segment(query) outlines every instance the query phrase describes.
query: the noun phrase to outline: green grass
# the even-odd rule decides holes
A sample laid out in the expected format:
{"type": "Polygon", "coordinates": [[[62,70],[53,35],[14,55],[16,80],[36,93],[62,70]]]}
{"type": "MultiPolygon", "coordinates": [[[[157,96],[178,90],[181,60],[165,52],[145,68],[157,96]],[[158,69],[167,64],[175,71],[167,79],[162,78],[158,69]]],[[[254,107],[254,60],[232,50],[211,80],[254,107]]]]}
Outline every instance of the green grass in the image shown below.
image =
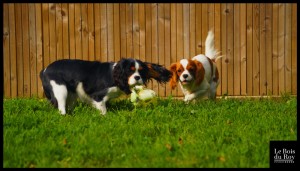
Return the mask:
{"type": "Polygon", "coordinates": [[[246,168],[269,168],[269,144],[271,140],[297,140],[297,101],[295,97],[287,97],[279,99],[219,99],[215,102],[207,100],[203,100],[195,103],[186,104],[181,101],[170,99],[158,100],[157,104],[135,109],[129,101],[125,100],[110,103],[106,116],[101,116],[97,110],[87,105],[79,103],[71,114],[63,116],[46,101],[37,99],[4,99],[3,134],[4,141],[3,168],[20,167],[35,167],[39,168],[50,167],[136,167],[172,167],[190,167],[209,168],[213,167],[246,168]]]}

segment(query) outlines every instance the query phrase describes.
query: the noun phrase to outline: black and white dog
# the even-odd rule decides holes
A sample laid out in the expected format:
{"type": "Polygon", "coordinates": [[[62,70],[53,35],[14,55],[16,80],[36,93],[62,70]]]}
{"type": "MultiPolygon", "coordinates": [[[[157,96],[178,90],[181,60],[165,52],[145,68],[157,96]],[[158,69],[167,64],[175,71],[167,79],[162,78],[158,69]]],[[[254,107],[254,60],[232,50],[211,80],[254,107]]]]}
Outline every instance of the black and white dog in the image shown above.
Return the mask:
{"type": "Polygon", "coordinates": [[[62,115],[66,114],[66,105],[73,105],[78,96],[83,101],[90,103],[96,108],[101,111],[104,116],[107,111],[106,106],[106,102],[110,99],[118,97],[123,93],[127,94],[127,95],[131,93],[131,88],[137,85],[146,85],[149,80],[153,78],[160,83],[167,83],[173,74],[171,72],[161,65],[142,61],[130,58],[123,58],[117,62],[105,62],[76,60],[62,59],[54,62],[40,72],[40,79],[41,79],[45,95],[55,107],[57,107],[62,115]]]}

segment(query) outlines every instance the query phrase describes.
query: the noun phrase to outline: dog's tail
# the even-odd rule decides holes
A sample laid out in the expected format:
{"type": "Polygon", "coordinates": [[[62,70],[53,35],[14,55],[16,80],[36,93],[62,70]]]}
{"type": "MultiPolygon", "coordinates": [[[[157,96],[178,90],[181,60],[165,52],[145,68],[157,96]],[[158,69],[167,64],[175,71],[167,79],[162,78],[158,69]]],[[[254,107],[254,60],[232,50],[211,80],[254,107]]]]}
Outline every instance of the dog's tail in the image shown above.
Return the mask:
{"type": "Polygon", "coordinates": [[[220,58],[223,56],[219,56],[217,55],[221,52],[217,52],[217,51],[214,46],[214,34],[212,30],[211,29],[208,33],[205,43],[205,56],[209,57],[212,60],[216,62],[216,61],[220,58]]]}

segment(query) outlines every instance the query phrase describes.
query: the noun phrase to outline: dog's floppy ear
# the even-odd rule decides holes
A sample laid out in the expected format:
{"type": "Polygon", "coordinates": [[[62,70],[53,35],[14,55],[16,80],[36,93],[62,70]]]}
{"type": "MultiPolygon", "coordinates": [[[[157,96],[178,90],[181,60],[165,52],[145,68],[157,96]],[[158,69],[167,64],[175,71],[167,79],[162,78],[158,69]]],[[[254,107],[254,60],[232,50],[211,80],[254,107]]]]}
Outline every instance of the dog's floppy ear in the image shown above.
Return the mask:
{"type": "Polygon", "coordinates": [[[172,75],[171,71],[170,71],[161,65],[147,62],[144,63],[147,65],[147,66],[149,70],[148,73],[148,77],[149,79],[153,78],[154,79],[160,83],[165,83],[169,81],[172,76],[172,75]]]}
{"type": "Polygon", "coordinates": [[[116,85],[123,91],[127,94],[130,94],[131,92],[130,88],[128,84],[128,76],[126,72],[125,67],[129,65],[129,61],[126,59],[122,58],[116,65],[113,70],[113,78],[116,85]]]}
{"type": "Polygon", "coordinates": [[[200,85],[204,78],[205,72],[204,68],[202,64],[203,63],[197,62],[199,61],[194,60],[196,66],[195,81],[196,85],[200,85]]]}
{"type": "Polygon", "coordinates": [[[172,79],[171,77],[170,83],[171,89],[174,89],[177,85],[178,80],[178,76],[176,72],[177,65],[178,64],[175,63],[171,64],[170,69],[170,70],[172,73],[172,79]]]}

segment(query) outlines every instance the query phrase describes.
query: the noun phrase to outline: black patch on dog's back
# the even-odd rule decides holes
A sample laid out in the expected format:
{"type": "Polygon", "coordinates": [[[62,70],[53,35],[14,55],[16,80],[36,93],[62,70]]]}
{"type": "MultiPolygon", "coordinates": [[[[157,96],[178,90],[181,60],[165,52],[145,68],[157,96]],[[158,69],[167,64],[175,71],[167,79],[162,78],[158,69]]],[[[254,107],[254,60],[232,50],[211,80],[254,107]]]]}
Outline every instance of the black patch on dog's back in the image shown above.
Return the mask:
{"type": "Polygon", "coordinates": [[[113,64],[107,62],[103,63],[95,61],[72,60],[65,59],[59,60],[54,62],[47,67],[44,73],[45,77],[50,80],[54,80],[58,84],[62,84],[67,86],[68,91],[76,92],[76,88],[79,82],[82,82],[85,92],[89,95],[98,90],[102,90],[107,88],[113,86],[112,72],[111,72],[113,64]]]}

